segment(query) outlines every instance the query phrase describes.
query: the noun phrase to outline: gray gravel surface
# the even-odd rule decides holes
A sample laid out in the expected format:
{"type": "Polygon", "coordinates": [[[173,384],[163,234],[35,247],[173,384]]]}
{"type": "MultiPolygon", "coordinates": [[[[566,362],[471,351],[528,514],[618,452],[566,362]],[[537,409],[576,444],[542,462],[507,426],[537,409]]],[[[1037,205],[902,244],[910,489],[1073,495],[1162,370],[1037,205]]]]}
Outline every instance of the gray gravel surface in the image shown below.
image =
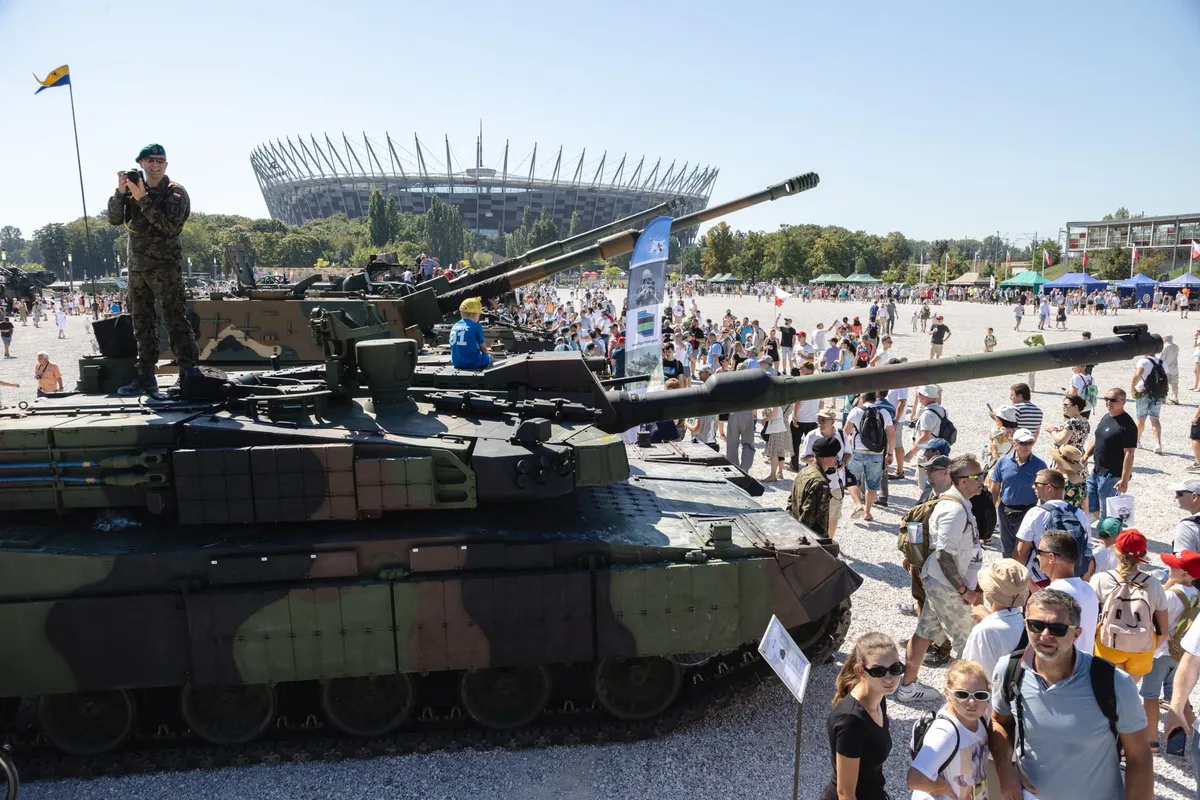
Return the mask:
{"type": "MultiPolygon", "coordinates": [[[[698,722],[660,740],[628,744],[521,751],[439,753],[330,764],[322,763],[39,783],[28,786],[22,796],[38,800],[76,800],[80,798],[248,799],[330,797],[345,798],[627,798],[790,797],[796,704],[780,685],[773,682],[698,722]]],[[[1138,527],[1150,538],[1152,554],[1167,551],[1178,512],[1166,487],[1190,464],[1187,430],[1199,395],[1191,391],[1192,337],[1200,322],[1152,312],[1123,312],[1119,317],[1072,317],[1068,331],[1046,331],[1046,342],[1076,340],[1084,328],[1103,336],[1115,322],[1145,321],[1158,333],[1173,333],[1181,348],[1183,405],[1164,408],[1164,455],[1139,449],[1131,491],[1137,499],[1138,527]]],[[[892,484],[893,508],[878,510],[876,524],[853,523],[847,502],[838,535],[847,559],[866,579],[856,597],[849,641],[870,630],[885,631],[900,641],[911,635],[915,621],[896,612],[897,603],[908,599],[907,578],[898,563],[893,536],[900,516],[916,495],[910,480],[892,484]]],[[[21,390],[5,390],[5,402],[32,398],[33,352],[47,348],[63,367],[68,384],[76,378],[75,357],[90,350],[83,318],[71,318],[70,339],[56,342],[53,328],[17,328],[14,360],[0,360],[0,379],[23,382],[21,390]]],[[[824,723],[843,649],[835,661],[814,670],[804,724],[800,797],[817,798],[831,773],[824,723]]],[[[1020,346],[1032,325],[1027,315],[1023,332],[1013,332],[1010,308],[949,302],[939,307],[953,333],[946,355],[981,352],[986,327],[995,327],[1001,349],[1020,346]]],[[[960,430],[958,452],[979,452],[990,424],[983,403],[1006,403],[1009,385],[1024,375],[945,385],[945,401],[960,430]]],[[[885,770],[892,797],[908,797],[904,784],[908,763],[906,748],[911,721],[938,703],[912,707],[890,703],[894,750],[885,770]]],[[[1191,798],[1195,785],[1185,758],[1157,757],[1155,797],[1191,798]]],[[[811,332],[817,321],[858,313],[865,319],[866,303],[804,303],[792,298],[784,308],[800,327],[811,332]]],[[[747,297],[701,299],[703,313],[716,316],[731,308],[736,314],[774,318],[774,307],[747,297]]],[[[901,306],[895,353],[917,360],[927,355],[927,337],[910,332],[911,307],[901,306]]],[[[1066,369],[1039,373],[1036,400],[1054,420],[1059,388],[1068,384],[1066,369]]],[[[1132,363],[1102,364],[1095,370],[1101,389],[1129,385],[1132,363]]],[[[791,479],[768,487],[765,502],[783,506],[791,479]]],[[[922,669],[921,680],[940,689],[945,670],[922,669]]],[[[760,458],[753,471],[759,478],[767,474],[760,458]]],[[[995,550],[986,550],[985,562],[999,557],[995,550]]],[[[1043,438],[1038,455],[1049,449],[1043,438]]]]}

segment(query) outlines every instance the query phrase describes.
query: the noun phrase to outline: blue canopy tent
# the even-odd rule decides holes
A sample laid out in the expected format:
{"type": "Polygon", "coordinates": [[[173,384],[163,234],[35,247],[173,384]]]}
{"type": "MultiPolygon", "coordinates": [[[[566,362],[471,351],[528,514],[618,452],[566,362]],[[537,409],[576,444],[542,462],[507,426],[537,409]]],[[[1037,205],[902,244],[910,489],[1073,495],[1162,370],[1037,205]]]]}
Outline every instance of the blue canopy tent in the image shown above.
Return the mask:
{"type": "Polygon", "coordinates": [[[1176,278],[1162,283],[1160,288],[1167,289],[1175,289],[1188,288],[1194,290],[1200,286],[1200,279],[1189,273],[1184,273],[1176,278]]]}
{"type": "Polygon", "coordinates": [[[1081,272],[1070,272],[1042,285],[1041,292],[1046,293],[1054,289],[1061,289],[1065,291],[1070,291],[1081,289],[1085,292],[1107,289],[1108,282],[1096,279],[1091,276],[1081,272]]]}
{"type": "Polygon", "coordinates": [[[1131,278],[1120,282],[1116,284],[1119,294],[1124,297],[1133,294],[1135,306],[1140,308],[1151,306],[1153,299],[1153,294],[1158,283],[1153,279],[1139,272],[1131,278]]]}

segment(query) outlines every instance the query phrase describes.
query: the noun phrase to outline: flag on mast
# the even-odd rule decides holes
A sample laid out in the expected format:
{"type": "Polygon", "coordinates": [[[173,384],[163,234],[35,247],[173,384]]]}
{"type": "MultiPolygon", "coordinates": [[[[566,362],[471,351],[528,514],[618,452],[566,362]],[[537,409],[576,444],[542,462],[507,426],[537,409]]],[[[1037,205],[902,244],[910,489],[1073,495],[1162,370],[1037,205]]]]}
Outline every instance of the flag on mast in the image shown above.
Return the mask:
{"type": "Polygon", "coordinates": [[[1136,263],[1139,257],[1138,247],[1135,244],[1132,249],[1132,263],[1136,263]]]}
{"type": "Polygon", "coordinates": [[[1200,256],[1200,244],[1198,244],[1196,240],[1193,240],[1191,244],[1189,266],[1189,274],[1192,274],[1192,267],[1196,258],[1200,256]]]}
{"type": "Polygon", "coordinates": [[[1088,260],[1088,251],[1084,250],[1083,256],[1082,267],[1085,274],[1087,270],[1088,260]]]}
{"type": "Polygon", "coordinates": [[[778,308],[783,306],[785,301],[791,297],[790,293],[776,286],[775,293],[775,306],[778,308]]]}
{"type": "Polygon", "coordinates": [[[34,79],[40,84],[40,88],[35,91],[35,95],[46,89],[70,84],[69,69],[69,65],[63,65],[50,72],[44,80],[40,79],[35,72],[34,79]]]}
{"type": "Polygon", "coordinates": [[[1052,260],[1046,248],[1043,248],[1043,258],[1045,266],[1052,266],[1052,260]]]}

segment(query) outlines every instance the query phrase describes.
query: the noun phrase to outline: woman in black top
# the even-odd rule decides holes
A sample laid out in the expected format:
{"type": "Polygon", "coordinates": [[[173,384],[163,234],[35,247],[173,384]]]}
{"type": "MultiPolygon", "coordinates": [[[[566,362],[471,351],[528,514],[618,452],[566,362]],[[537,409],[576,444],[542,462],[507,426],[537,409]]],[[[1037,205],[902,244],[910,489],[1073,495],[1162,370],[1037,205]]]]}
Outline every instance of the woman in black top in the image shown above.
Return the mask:
{"type": "Polygon", "coordinates": [[[892,744],[889,730],[885,697],[896,691],[904,670],[894,640],[882,633],[871,632],[858,639],[837,678],[832,711],[827,720],[834,774],[822,796],[822,800],[888,800],[884,785],[883,766],[890,753],[892,744]]]}

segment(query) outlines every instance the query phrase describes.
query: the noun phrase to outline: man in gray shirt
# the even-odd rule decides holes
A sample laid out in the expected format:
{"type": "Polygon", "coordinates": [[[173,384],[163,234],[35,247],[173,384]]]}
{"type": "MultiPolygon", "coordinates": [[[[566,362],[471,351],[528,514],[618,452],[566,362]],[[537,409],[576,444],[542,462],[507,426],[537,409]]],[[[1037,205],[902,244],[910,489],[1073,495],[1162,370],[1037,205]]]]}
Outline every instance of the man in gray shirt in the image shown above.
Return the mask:
{"type": "Polygon", "coordinates": [[[1188,515],[1178,523],[1173,540],[1172,551],[1177,555],[1186,550],[1200,553],[1200,478],[1189,478],[1170,486],[1169,490],[1174,492],[1177,506],[1188,515]]]}
{"type": "Polygon", "coordinates": [[[1069,593],[1047,588],[1032,595],[1026,608],[1026,624],[1030,646],[1020,658],[1021,667],[1015,677],[1017,690],[1010,703],[1004,690],[1010,657],[1000,659],[993,674],[992,693],[993,714],[988,740],[1000,782],[999,795],[1007,800],[1021,800],[1023,787],[1040,800],[1110,800],[1123,797],[1127,800],[1150,800],[1153,794],[1153,761],[1147,736],[1147,718],[1132,677],[1109,666],[1096,672],[1112,676],[1116,710],[1115,732],[1100,706],[1092,683],[1093,657],[1074,647],[1080,632],[1081,608],[1069,593]],[[1118,738],[1125,757],[1125,776],[1122,784],[1118,738]]]}

